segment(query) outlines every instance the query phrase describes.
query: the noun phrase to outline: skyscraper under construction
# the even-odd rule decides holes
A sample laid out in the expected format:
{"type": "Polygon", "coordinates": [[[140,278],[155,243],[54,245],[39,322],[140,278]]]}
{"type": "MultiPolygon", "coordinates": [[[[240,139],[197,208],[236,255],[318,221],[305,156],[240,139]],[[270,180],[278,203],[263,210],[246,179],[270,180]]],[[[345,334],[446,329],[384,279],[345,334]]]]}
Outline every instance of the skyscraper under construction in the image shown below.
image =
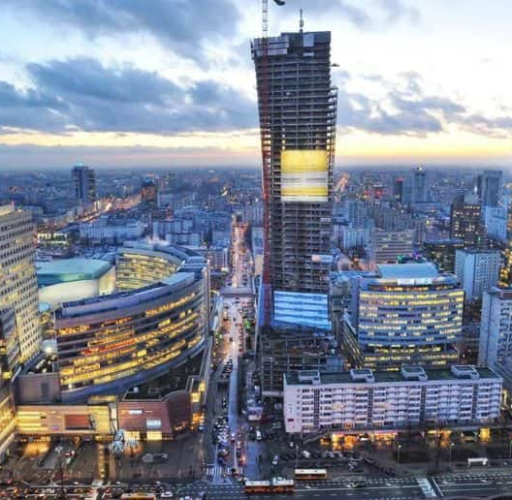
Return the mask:
{"type": "Polygon", "coordinates": [[[332,205],[333,170],[335,143],[337,90],[331,86],[330,61],[331,32],[301,32],[296,33],[282,33],[279,37],[261,38],[253,41],[252,54],[256,70],[263,162],[263,184],[266,215],[265,220],[265,265],[263,280],[266,293],[263,322],[267,325],[294,324],[328,329],[327,312],[328,272],[331,261],[329,245],[332,205]]]}

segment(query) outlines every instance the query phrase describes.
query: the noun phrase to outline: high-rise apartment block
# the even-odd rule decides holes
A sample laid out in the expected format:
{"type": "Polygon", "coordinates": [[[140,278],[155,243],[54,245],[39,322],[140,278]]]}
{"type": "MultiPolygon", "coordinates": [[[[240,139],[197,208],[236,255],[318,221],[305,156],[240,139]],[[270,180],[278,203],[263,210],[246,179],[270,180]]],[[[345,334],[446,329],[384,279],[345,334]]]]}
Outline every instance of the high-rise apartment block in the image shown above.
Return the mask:
{"type": "Polygon", "coordinates": [[[469,248],[467,249],[461,249],[456,251],[455,273],[460,280],[463,289],[465,293],[465,300],[468,302],[481,299],[483,292],[487,291],[498,282],[501,263],[501,254],[499,250],[494,250],[490,249],[484,250],[469,248]]]}
{"type": "Polygon", "coordinates": [[[89,167],[81,164],[74,167],[72,171],[72,178],[74,186],[76,200],[82,204],[94,203],[96,200],[96,186],[95,171],[89,167]]]}
{"type": "Polygon", "coordinates": [[[494,423],[500,415],[500,403],[503,378],[487,368],[478,368],[468,365],[453,365],[442,369],[425,369],[418,366],[404,367],[394,372],[380,372],[367,369],[354,369],[349,372],[331,373],[322,373],[312,370],[285,375],[284,396],[284,420],[286,433],[307,434],[332,431],[382,430],[387,429],[435,428],[441,425],[464,426],[494,423]]]}
{"type": "Polygon", "coordinates": [[[438,366],[456,362],[459,357],[453,346],[462,330],[462,322],[464,295],[455,276],[447,274],[440,274],[432,263],[407,263],[378,266],[378,275],[374,277],[362,277],[353,281],[352,302],[350,313],[345,314],[343,339],[347,356],[351,366],[359,368],[394,369],[405,364],[421,364],[427,366],[438,366]]]}
{"type": "Polygon", "coordinates": [[[13,309],[16,317],[16,329],[20,353],[20,362],[27,362],[39,352],[41,340],[41,328],[38,310],[38,293],[35,263],[35,226],[30,212],[17,210],[12,205],[0,206],[0,309],[13,309]]]}
{"type": "Polygon", "coordinates": [[[391,263],[395,263],[401,257],[411,256],[413,252],[415,233],[415,229],[408,229],[396,231],[388,231],[376,228],[372,231],[370,254],[372,265],[391,263]]]}
{"type": "MultiPolygon", "coordinates": [[[[264,278],[273,295],[278,294],[280,304],[290,305],[283,296],[290,293],[297,312],[303,310],[303,304],[310,309],[317,301],[317,294],[327,294],[329,286],[328,273],[331,261],[329,240],[331,223],[337,92],[331,85],[330,64],[330,32],[301,32],[295,33],[283,33],[279,36],[253,40],[252,51],[256,72],[263,160],[266,221],[266,236],[268,248],[265,257],[268,272],[264,278]]],[[[280,316],[276,303],[267,299],[274,319],[280,316]]]]}

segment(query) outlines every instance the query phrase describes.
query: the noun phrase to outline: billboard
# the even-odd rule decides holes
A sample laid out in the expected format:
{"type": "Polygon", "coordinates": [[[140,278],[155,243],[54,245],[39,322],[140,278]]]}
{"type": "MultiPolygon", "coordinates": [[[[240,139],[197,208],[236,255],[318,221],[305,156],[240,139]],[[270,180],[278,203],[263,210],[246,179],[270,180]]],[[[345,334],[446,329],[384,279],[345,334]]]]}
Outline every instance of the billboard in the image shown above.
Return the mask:
{"type": "Polygon", "coordinates": [[[328,202],[328,182],[329,156],[327,150],[285,150],[281,152],[281,200],[284,202],[328,202]]]}

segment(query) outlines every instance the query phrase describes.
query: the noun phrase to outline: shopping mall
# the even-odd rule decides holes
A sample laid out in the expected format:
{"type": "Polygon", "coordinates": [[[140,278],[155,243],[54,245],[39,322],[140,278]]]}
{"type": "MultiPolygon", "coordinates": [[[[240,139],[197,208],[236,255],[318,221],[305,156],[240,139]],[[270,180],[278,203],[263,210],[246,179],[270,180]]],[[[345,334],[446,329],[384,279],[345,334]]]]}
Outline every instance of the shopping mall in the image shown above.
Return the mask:
{"type": "MultiPolygon", "coordinates": [[[[44,267],[46,284],[54,285],[49,270],[58,275],[61,289],[63,281],[74,290],[74,299],[83,284],[87,297],[69,302],[55,302],[53,327],[56,342],[54,356],[42,360],[23,372],[18,378],[15,385],[19,435],[70,434],[109,434],[119,428],[153,439],[172,437],[173,433],[191,426],[197,421],[206,391],[210,361],[209,336],[209,271],[207,261],[197,253],[175,246],[140,244],[118,249],[115,261],[115,293],[91,296],[91,280],[111,275],[108,266],[100,267],[93,262],[94,273],[87,273],[87,263],[80,259],[81,273],[64,273],[57,263],[44,267]]],[[[73,267],[69,261],[62,264],[67,271],[73,267]]]]}

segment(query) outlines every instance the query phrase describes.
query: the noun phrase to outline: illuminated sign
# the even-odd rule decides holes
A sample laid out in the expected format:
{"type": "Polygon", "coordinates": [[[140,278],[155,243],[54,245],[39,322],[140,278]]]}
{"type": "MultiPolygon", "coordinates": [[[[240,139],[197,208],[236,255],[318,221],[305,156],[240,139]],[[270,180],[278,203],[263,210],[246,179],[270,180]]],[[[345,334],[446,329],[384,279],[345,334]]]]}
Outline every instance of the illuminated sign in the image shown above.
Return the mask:
{"type": "Polygon", "coordinates": [[[134,409],[136,410],[130,410],[128,411],[129,415],[141,415],[143,414],[143,410],[139,409],[134,409]]]}
{"type": "Polygon", "coordinates": [[[403,279],[397,279],[397,284],[400,285],[431,285],[433,281],[432,278],[405,278],[403,279]]]}
{"type": "Polygon", "coordinates": [[[323,150],[285,150],[281,152],[281,200],[284,202],[328,202],[328,182],[329,156],[327,151],[323,150]]]}

